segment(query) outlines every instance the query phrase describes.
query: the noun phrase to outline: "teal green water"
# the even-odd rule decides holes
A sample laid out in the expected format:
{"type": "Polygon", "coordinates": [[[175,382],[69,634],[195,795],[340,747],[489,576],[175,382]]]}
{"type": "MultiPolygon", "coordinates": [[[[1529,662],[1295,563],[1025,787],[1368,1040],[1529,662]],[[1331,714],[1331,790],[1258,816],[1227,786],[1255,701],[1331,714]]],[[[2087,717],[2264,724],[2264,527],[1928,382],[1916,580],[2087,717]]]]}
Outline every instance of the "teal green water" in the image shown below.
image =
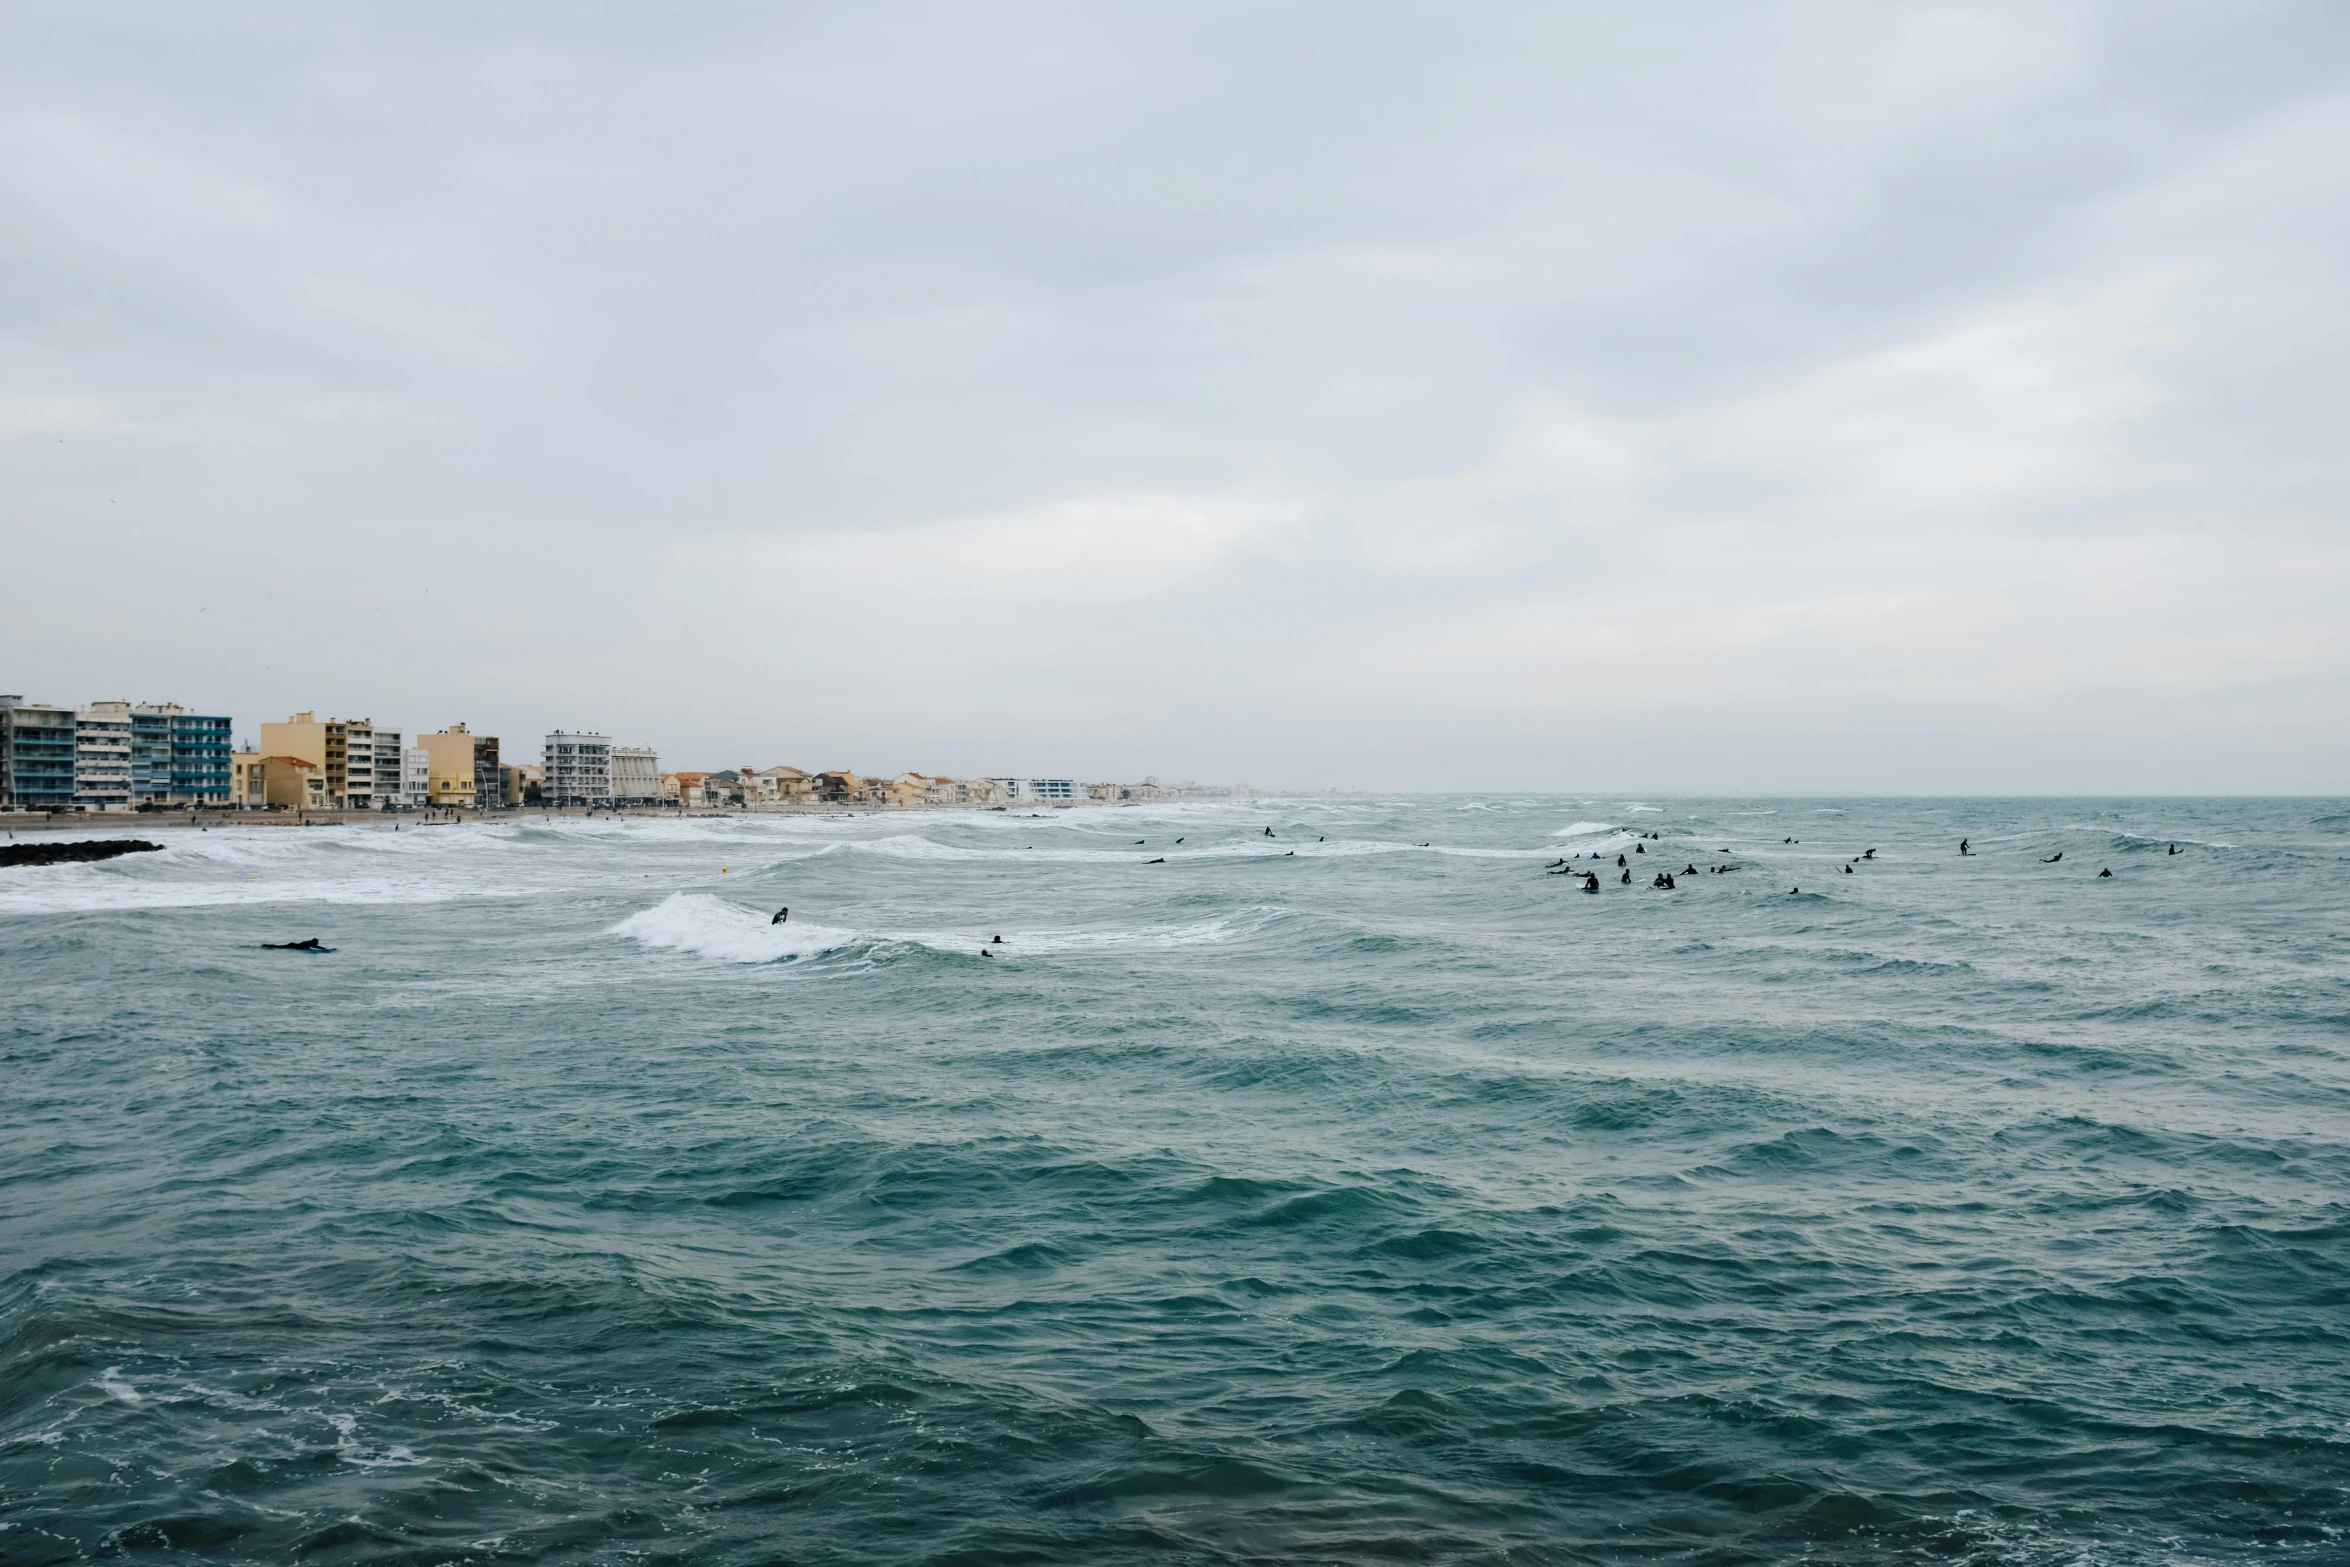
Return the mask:
{"type": "Polygon", "coordinates": [[[129,1554],[158,1561],[2164,1563],[2350,1561],[2350,807],[2312,801],[1645,801],[1493,796],[850,819],[170,832],[165,853],[0,874],[0,1563],[129,1554]],[[1599,852],[1597,896],[1545,867],[1599,852]],[[331,957],[258,950],[315,934],[331,957]]]}

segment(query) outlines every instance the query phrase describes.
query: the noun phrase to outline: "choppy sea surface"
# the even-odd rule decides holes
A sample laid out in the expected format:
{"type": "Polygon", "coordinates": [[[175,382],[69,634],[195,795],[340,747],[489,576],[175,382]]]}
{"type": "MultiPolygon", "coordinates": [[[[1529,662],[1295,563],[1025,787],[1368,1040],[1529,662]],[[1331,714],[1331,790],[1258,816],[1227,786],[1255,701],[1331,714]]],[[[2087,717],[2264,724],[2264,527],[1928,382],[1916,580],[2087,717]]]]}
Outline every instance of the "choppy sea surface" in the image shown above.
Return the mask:
{"type": "Polygon", "coordinates": [[[2135,1564],[2350,1561],[2350,802],[1729,800],[1499,797],[1258,801],[1055,812],[158,832],[164,852],[0,876],[0,1561],[951,1563],[1502,1562],[2135,1564]],[[1596,896],[1548,867],[1567,855],[1603,879],[1596,896]],[[261,950],[316,935],[331,956],[261,950]]]}

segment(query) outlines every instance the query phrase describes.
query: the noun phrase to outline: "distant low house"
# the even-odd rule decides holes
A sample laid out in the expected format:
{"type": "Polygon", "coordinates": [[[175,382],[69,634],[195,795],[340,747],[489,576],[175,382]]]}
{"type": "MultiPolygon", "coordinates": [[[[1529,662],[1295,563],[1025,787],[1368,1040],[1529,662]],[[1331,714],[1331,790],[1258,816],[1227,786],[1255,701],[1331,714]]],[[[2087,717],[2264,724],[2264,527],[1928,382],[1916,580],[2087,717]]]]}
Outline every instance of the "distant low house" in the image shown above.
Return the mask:
{"type": "Polygon", "coordinates": [[[690,807],[702,805],[704,789],[709,773],[696,771],[682,771],[662,774],[661,784],[663,798],[690,807]]]}
{"type": "Polygon", "coordinates": [[[926,803],[929,780],[922,775],[910,772],[895,776],[876,785],[880,805],[901,808],[919,806],[926,803]]]}
{"type": "Polygon", "coordinates": [[[733,804],[739,805],[745,803],[741,772],[732,768],[707,775],[704,786],[707,803],[714,805],[733,804]]]}
{"type": "Polygon", "coordinates": [[[761,804],[781,804],[809,797],[815,792],[815,780],[810,774],[794,767],[778,765],[762,769],[744,769],[739,773],[746,803],[761,804]]]}
{"type": "Polygon", "coordinates": [[[864,784],[852,770],[825,771],[816,775],[816,795],[827,803],[854,803],[864,791],[864,784]]]}
{"type": "Polygon", "coordinates": [[[973,807],[989,807],[1009,803],[1009,796],[1003,791],[998,780],[987,778],[965,778],[952,782],[953,803],[973,807]]]}

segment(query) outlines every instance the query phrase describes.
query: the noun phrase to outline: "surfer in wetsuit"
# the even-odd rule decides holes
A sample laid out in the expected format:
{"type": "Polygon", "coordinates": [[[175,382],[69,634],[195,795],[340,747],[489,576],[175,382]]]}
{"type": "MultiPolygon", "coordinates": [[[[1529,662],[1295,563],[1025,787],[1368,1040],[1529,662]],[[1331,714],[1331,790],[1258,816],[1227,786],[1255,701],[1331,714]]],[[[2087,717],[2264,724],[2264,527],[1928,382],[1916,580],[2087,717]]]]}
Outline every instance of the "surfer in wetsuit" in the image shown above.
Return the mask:
{"type": "Polygon", "coordinates": [[[1616,862],[1619,868],[1627,867],[1628,862],[1625,856],[1620,852],[1616,862]]]}
{"type": "Polygon", "coordinates": [[[2110,878],[2113,874],[2108,867],[2100,870],[2099,878],[2110,878]]]}
{"type": "Polygon", "coordinates": [[[771,919],[771,926],[786,922],[788,915],[788,906],[779,909],[771,919]]]}
{"type": "Polygon", "coordinates": [[[1970,840],[1962,838],[1961,844],[1959,846],[1958,853],[1963,856],[1970,854],[1969,844],[1970,840]]]}
{"type": "Polygon", "coordinates": [[[267,943],[261,944],[265,949],[306,951],[311,950],[323,950],[320,938],[308,938],[301,941],[282,943],[267,943]]]}
{"type": "Polygon", "coordinates": [[[1585,871],[1585,879],[1584,891],[1594,893],[1600,891],[1600,885],[1596,873],[1585,871]]]}
{"type": "Polygon", "coordinates": [[[2168,855],[2176,856],[2179,852],[2176,844],[2172,842],[2168,849],[2168,855]]]}
{"type": "Polygon", "coordinates": [[[1629,884],[1631,880],[1630,872],[1627,868],[1620,877],[1620,884],[1629,884]]]}
{"type": "Polygon", "coordinates": [[[2058,853],[2043,860],[2041,863],[2050,864],[2059,862],[2063,857],[2063,851],[2059,851],[2058,853]]]}

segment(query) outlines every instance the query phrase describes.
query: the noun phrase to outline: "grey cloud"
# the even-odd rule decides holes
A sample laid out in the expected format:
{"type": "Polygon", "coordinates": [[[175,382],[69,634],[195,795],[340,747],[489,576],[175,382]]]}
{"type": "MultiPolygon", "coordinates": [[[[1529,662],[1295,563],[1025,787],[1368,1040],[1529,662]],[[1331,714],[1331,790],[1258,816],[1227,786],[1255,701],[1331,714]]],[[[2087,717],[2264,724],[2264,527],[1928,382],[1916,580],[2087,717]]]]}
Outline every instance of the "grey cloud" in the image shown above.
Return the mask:
{"type": "Polygon", "coordinates": [[[1315,783],[1934,788],[2329,788],[2348,759],[2341,460],[2348,29],[2329,6],[1765,6],[573,8],[16,8],[0,30],[0,527],[22,572],[125,562],[99,610],[58,599],[0,624],[1,686],[49,696],[175,695],[257,718],[309,706],[511,730],[597,722],[699,760],[1218,775],[1315,783]],[[1248,547],[1116,552],[1050,518],[1264,518],[1248,547]],[[1007,557],[956,594],[909,587],[942,537],[1007,557]],[[1686,736],[1750,733],[1742,773],[1686,736]]]}

